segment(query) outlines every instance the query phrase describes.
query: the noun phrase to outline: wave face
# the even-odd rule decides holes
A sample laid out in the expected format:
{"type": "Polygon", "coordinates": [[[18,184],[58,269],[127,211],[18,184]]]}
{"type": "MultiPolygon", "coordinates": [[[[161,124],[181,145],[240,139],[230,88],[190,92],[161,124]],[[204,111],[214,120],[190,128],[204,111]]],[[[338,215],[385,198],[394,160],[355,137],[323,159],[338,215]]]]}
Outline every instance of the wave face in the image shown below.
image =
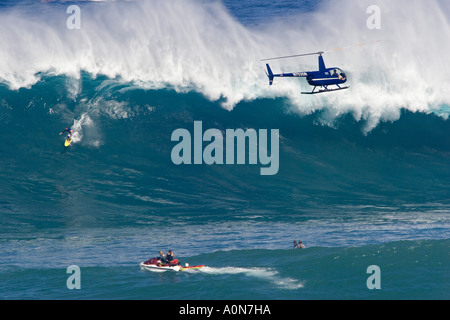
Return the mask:
{"type": "MultiPolygon", "coordinates": [[[[254,292],[262,299],[369,298],[448,298],[442,269],[449,266],[446,257],[450,224],[450,136],[448,81],[443,69],[446,44],[436,40],[449,33],[449,9],[443,1],[414,1],[378,2],[382,12],[381,30],[367,30],[367,2],[295,1],[261,3],[226,1],[176,1],[80,2],[82,22],[80,31],[66,29],[67,2],[2,4],[0,10],[0,92],[0,298],[74,298],[59,281],[67,266],[75,264],[86,270],[82,293],[83,298],[220,299],[255,299],[254,292]],[[202,121],[203,129],[279,129],[279,172],[272,176],[260,176],[260,165],[175,165],[171,159],[173,130],[182,128],[194,133],[194,121],[202,121]],[[260,58],[320,50],[380,39],[380,43],[324,54],[327,66],[339,66],[349,74],[351,89],[327,95],[303,96],[298,93],[309,89],[303,80],[279,79],[269,88],[260,58]],[[138,263],[169,247],[190,264],[207,264],[210,268],[198,273],[165,275],[155,280],[154,275],[139,271],[138,263]],[[380,265],[387,290],[377,295],[365,290],[366,268],[373,264],[380,265]],[[172,291],[156,296],[141,286],[151,278],[157,290],[168,281],[174,284],[172,291]],[[65,148],[59,132],[69,125],[74,131],[72,146],[65,148]],[[302,239],[308,249],[292,255],[292,241],[302,239]],[[347,294],[336,292],[335,281],[341,279],[349,288],[347,294]],[[330,272],[336,268],[362,274],[361,278],[330,272]],[[417,281],[429,284],[432,290],[418,290],[417,281]],[[179,295],[187,288],[194,293],[188,297],[179,295]],[[207,287],[211,280],[221,284],[215,288],[207,287]],[[237,284],[250,289],[236,292],[237,284]],[[317,278],[316,267],[327,280],[317,278]],[[45,287],[35,286],[38,277],[45,287]],[[338,15],[339,28],[332,17],[338,15]]],[[[271,68],[284,71],[315,69],[316,58],[274,62],[271,68]]]]}
{"type": "MultiPolygon", "coordinates": [[[[349,115],[340,119],[335,128],[319,125],[322,112],[302,117],[285,111],[289,103],[285,100],[262,99],[240,105],[231,112],[195,93],[180,94],[172,90],[150,90],[121,85],[104,78],[91,79],[87,74],[78,84],[81,89],[75,101],[68,88],[73,80],[63,77],[47,77],[30,89],[11,91],[4,87],[0,89],[2,100],[0,119],[2,123],[2,180],[6,207],[12,206],[13,220],[22,218],[15,215],[16,210],[29,212],[32,216],[45,203],[52,203],[47,209],[64,220],[74,217],[63,212],[68,210],[87,217],[86,226],[97,218],[100,225],[107,222],[102,220],[103,212],[111,210],[115,214],[122,211],[121,205],[131,206],[134,212],[173,216],[212,216],[216,218],[227,212],[231,215],[266,213],[270,216],[288,216],[310,210],[332,214],[371,211],[372,205],[376,212],[408,212],[419,206],[424,212],[447,209],[450,171],[448,160],[450,152],[449,122],[438,116],[405,112],[400,120],[393,123],[382,123],[366,137],[363,132],[364,124],[357,122],[349,115]],[[194,120],[202,120],[204,130],[214,128],[222,131],[239,128],[279,129],[279,172],[269,178],[260,175],[260,165],[250,165],[248,159],[244,165],[174,165],[170,155],[177,142],[171,142],[171,134],[180,127],[194,133],[194,120]],[[67,126],[74,128],[73,145],[67,150],[62,145],[63,138],[57,134],[67,126]]],[[[123,223],[119,215],[111,220],[113,226],[123,223]]],[[[45,227],[37,216],[36,225],[45,227]]],[[[131,224],[139,223],[140,219],[130,219],[131,224]]],[[[123,215],[133,214],[127,210],[123,215]]]]}
{"type": "MultiPolygon", "coordinates": [[[[428,112],[439,111],[444,104],[449,104],[449,97],[446,91],[450,81],[443,68],[446,64],[447,43],[438,39],[450,37],[449,10],[445,1],[379,1],[381,16],[381,30],[372,30],[367,27],[369,1],[322,1],[313,11],[305,10],[311,6],[308,2],[299,2],[291,15],[286,10],[291,4],[279,5],[287,12],[281,17],[265,17],[261,11],[258,24],[247,14],[250,25],[243,25],[219,1],[178,0],[169,2],[145,1],[102,3],[81,3],[81,30],[70,30],[65,26],[68,16],[65,3],[41,5],[34,11],[32,5],[6,9],[1,13],[0,38],[1,48],[0,79],[13,89],[29,87],[39,81],[43,73],[65,75],[79,79],[82,72],[87,72],[93,77],[100,75],[152,89],[170,87],[179,92],[195,91],[231,110],[237,103],[266,97],[288,97],[295,111],[306,114],[319,110],[326,110],[322,120],[328,124],[343,114],[350,113],[356,120],[366,120],[366,131],[373,129],[379,121],[398,120],[402,110],[428,112]],[[327,66],[339,66],[348,72],[351,88],[346,93],[316,97],[299,96],[299,92],[308,86],[302,81],[284,81],[268,89],[262,58],[299,53],[320,51],[381,39],[379,44],[339,51],[325,55],[327,66]]],[[[272,68],[284,71],[297,71],[317,69],[316,57],[275,62],[272,68]]],[[[247,6],[236,5],[242,16],[256,5],[248,2],[247,6]]]]}

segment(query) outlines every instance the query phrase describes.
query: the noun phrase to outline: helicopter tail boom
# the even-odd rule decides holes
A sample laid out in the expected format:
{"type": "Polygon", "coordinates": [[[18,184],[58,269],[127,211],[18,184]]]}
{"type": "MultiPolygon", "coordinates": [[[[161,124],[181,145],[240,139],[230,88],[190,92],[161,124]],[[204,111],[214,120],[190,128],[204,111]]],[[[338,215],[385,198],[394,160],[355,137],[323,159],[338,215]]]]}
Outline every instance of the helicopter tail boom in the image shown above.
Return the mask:
{"type": "Polygon", "coordinates": [[[267,69],[267,73],[266,73],[269,79],[269,85],[272,85],[275,77],[306,77],[308,76],[308,72],[304,72],[289,73],[273,74],[273,73],[269,65],[270,64],[266,64],[267,69]]]}

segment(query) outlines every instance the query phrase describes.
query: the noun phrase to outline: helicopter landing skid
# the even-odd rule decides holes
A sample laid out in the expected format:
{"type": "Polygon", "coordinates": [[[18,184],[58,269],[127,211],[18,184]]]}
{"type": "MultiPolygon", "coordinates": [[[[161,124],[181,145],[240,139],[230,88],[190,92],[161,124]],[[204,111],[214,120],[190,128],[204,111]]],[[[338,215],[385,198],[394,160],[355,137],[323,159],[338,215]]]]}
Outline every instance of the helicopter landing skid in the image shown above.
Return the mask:
{"type": "Polygon", "coordinates": [[[315,94],[327,92],[331,92],[335,91],[344,90],[350,88],[350,86],[340,87],[338,85],[338,88],[330,89],[326,87],[322,87],[325,89],[320,89],[317,91],[315,91],[316,87],[315,86],[311,92],[300,92],[303,94],[315,94]]]}

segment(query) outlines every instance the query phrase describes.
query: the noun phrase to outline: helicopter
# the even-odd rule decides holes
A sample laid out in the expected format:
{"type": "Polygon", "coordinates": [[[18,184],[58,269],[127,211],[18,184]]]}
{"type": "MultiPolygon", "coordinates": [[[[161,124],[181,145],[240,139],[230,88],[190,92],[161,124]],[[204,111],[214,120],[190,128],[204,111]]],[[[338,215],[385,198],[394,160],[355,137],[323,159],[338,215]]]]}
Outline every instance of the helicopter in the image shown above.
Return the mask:
{"type": "MultiPolygon", "coordinates": [[[[350,47],[345,47],[343,48],[335,49],[324,52],[324,51],[309,53],[287,56],[278,57],[266,59],[262,59],[261,61],[265,61],[282,59],[314,55],[318,55],[318,61],[319,71],[314,71],[287,73],[274,74],[271,69],[268,63],[266,63],[267,72],[266,74],[269,79],[269,85],[272,85],[275,77],[305,77],[309,85],[314,87],[311,92],[300,92],[303,94],[315,94],[348,89],[351,86],[341,86],[347,82],[347,76],[344,71],[336,67],[326,68],[324,60],[322,55],[328,52],[332,52],[344,49],[350,47]],[[315,91],[318,86],[319,90],[315,91]]],[[[365,45],[368,43],[362,43],[353,46],[360,46],[365,45]]],[[[380,42],[379,40],[375,42],[380,42]]]]}

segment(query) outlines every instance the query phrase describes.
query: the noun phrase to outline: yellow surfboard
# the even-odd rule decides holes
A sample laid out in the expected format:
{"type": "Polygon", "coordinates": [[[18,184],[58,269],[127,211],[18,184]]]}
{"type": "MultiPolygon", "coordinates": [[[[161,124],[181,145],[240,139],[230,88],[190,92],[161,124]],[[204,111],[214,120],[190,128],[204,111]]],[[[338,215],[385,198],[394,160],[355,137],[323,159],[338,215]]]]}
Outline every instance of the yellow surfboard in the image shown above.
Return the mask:
{"type": "Polygon", "coordinates": [[[71,143],[72,140],[69,138],[68,137],[65,141],[64,145],[66,146],[64,147],[68,147],[71,143]]]}

